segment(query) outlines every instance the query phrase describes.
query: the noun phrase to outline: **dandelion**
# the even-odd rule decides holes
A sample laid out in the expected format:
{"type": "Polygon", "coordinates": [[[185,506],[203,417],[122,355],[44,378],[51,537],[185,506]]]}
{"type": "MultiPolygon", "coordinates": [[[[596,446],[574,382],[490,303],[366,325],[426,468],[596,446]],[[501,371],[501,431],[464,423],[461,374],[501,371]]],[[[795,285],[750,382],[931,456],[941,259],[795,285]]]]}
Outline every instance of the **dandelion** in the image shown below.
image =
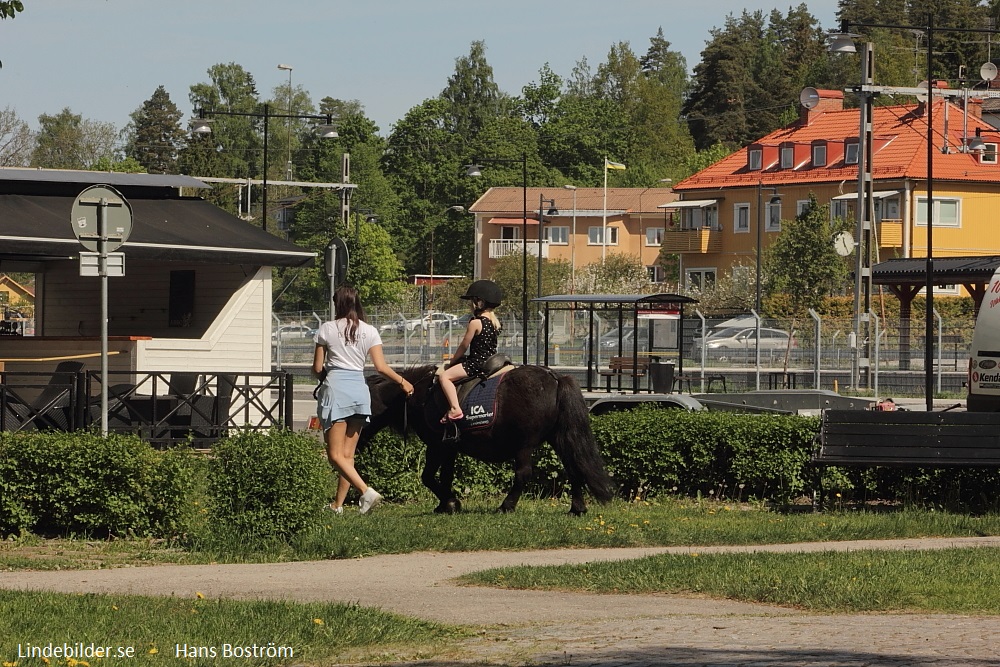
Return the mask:
{"type": "Polygon", "coordinates": [[[649,520],[645,520],[644,519],[643,524],[647,525],[651,522],[649,520]]]}
{"type": "Polygon", "coordinates": [[[3,662],[1,667],[16,667],[17,663],[18,662],[3,662]]]}
{"type": "Polygon", "coordinates": [[[322,618],[313,618],[313,623],[320,626],[324,625],[324,622],[322,618]]]}
{"type": "Polygon", "coordinates": [[[694,558],[698,557],[699,555],[696,551],[695,553],[691,553],[691,557],[694,558]]]}
{"type": "Polygon", "coordinates": [[[204,597],[205,597],[203,593],[197,590],[195,594],[197,599],[204,599],[204,597]]]}
{"type": "Polygon", "coordinates": [[[152,646],[148,651],[147,653],[150,655],[155,655],[159,652],[157,647],[156,646],[152,646]]]}
{"type": "Polygon", "coordinates": [[[115,605],[112,605],[111,609],[116,611],[119,610],[119,607],[115,605]]]}
{"type": "Polygon", "coordinates": [[[835,494],[835,497],[840,498],[843,496],[839,492],[835,494]]]}

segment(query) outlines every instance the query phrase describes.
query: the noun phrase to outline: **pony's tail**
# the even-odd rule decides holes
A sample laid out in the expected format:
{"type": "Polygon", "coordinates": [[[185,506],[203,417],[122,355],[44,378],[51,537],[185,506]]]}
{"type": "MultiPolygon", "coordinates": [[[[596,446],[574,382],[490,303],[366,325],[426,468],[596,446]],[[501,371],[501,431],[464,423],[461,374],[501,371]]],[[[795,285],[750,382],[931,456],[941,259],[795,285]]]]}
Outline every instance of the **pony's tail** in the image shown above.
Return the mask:
{"type": "Polygon", "coordinates": [[[589,413],[579,386],[571,376],[563,375],[558,379],[557,396],[559,422],[554,430],[553,447],[565,466],[572,482],[574,476],[587,486],[594,498],[601,502],[609,502],[614,496],[613,481],[607,472],[590,424],[589,413]]]}

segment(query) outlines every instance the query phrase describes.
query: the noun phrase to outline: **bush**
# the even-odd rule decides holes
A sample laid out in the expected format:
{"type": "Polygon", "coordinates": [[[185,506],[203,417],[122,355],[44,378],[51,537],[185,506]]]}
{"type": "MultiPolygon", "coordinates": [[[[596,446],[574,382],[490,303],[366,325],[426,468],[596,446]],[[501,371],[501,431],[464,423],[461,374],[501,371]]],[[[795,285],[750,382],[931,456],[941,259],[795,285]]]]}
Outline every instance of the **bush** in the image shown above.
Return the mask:
{"type": "Polygon", "coordinates": [[[269,432],[245,431],[215,444],[208,472],[209,528],[214,531],[261,538],[272,537],[288,538],[308,527],[329,498],[332,475],[320,443],[311,435],[284,430],[273,430],[269,432]]]}
{"type": "Polygon", "coordinates": [[[773,498],[786,503],[808,487],[805,471],[819,423],[816,418],[779,415],[752,415],[718,412],[688,412],[644,406],[634,410],[610,413],[592,418],[595,434],[609,470],[625,496],[643,498],[668,493],[738,496],[742,494],[773,498]]]}
{"type": "Polygon", "coordinates": [[[22,433],[0,433],[0,531],[6,534],[20,532],[75,533],[172,537],[185,531],[190,513],[189,496],[194,485],[194,466],[189,450],[156,451],[136,436],[112,434],[106,437],[93,433],[26,432],[22,433]]]}

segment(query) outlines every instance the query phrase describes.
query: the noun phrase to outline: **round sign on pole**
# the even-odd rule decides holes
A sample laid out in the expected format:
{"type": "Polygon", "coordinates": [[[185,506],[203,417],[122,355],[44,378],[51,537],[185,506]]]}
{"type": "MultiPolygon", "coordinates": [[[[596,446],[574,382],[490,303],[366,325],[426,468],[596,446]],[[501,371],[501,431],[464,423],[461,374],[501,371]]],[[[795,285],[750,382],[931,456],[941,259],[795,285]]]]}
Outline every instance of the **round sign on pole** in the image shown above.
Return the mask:
{"type": "Polygon", "coordinates": [[[95,185],[87,188],[78,195],[73,205],[71,215],[71,223],[74,234],[83,246],[94,253],[99,250],[100,233],[99,224],[101,207],[107,210],[107,225],[104,231],[106,238],[105,251],[112,252],[126,241],[132,229],[132,210],[126,199],[112,187],[107,185],[95,185]]]}

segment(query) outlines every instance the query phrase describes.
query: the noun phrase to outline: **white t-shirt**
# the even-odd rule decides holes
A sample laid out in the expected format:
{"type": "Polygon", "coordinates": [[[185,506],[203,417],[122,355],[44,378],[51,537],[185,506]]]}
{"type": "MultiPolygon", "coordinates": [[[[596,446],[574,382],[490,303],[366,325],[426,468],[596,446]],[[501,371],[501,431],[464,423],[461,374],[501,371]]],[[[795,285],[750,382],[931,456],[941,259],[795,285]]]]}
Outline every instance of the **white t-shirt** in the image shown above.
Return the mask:
{"type": "Polygon", "coordinates": [[[348,319],[336,319],[338,320],[324,322],[318,329],[315,339],[316,344],[323,346],[327,351],[325,365],[326,369],[339,369],[363,371],[370,347],[383,344],[379,333],[375,327],[363,321],[359,321],[355,336],[355,343],[348,343],[344,332],[348,324],[348,319]]]}

